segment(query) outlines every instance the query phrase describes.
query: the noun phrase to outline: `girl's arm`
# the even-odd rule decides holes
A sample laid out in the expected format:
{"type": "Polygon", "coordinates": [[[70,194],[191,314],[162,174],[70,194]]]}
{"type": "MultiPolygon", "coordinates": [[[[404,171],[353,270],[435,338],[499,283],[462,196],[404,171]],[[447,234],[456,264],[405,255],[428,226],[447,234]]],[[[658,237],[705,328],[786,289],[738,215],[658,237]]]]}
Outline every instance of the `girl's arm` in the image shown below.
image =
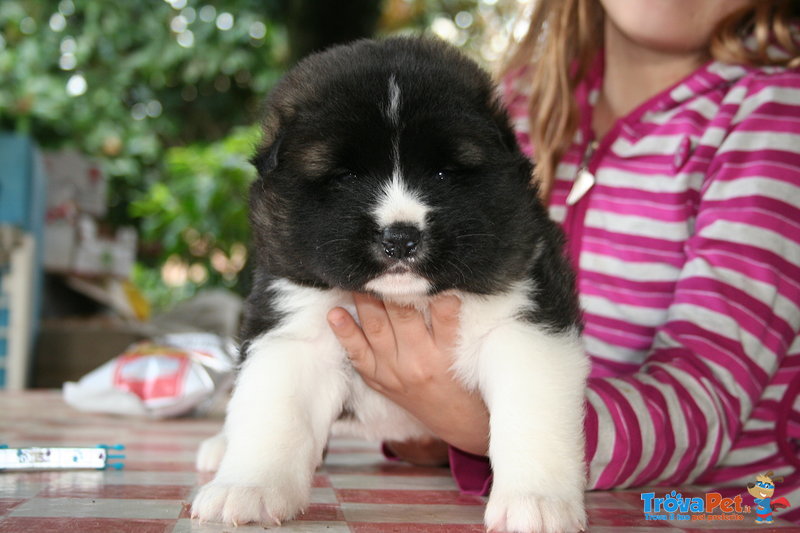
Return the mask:
{"type": "MultiPolygon", "coordinates": [[[[617,378],[589,379],[586,454],[591,461],[591,485],[599,489],[658,483],[673,485],[693,481],[716,466],[726,455],[787,355],[800,356],[796,342],[800,331],[800,91],[797,73],[755,76],[748,86],[736,90],[748,90],[740,104],[724,106],[721,111],[733,115],[725,137],[713,157],[701,191],[693,235],[685,244],[686,261],[676,285],[666,322],[656,330],[653,347],[644,365],[634,374],[617,378]]],[[[778,408],[757,415],[775,422],[778,408]]],[[[769,434],[773,447],[775,442],[774,432],[769,434]]]]}

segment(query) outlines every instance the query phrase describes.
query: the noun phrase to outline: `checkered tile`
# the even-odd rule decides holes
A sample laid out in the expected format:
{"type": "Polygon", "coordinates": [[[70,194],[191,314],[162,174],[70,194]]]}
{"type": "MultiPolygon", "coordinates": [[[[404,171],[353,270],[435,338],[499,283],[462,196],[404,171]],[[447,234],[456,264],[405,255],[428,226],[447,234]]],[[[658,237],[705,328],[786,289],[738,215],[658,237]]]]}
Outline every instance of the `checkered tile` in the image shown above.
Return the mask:
{"type": "MultiPolygon", "coordinates": [[[[0,441],[13,446],[89,446],[120,443],[126,445],[126,468],[122,471],[67,471],[20,473],[0,473],[0,533],[20,532],[99,533],[121,532],[172,533],[235,531],[241,533],[264,531],[262,526],[251,525],[235,528],[191,521],[189,504],[198,488],[212,477],[194,472],[194,455],[200,440],[219,431],[221,420],[184,419],[155,421],[80,413],[66,406],[56,391],[30,391],[22,393],[0,393],[0,441]]],[[[484,498],[460,494],[446,469],[422,468],[384,460],[376,444],[352,440],[333,440],[325,463],[314,479],[311,506],[302,517],[281,527],[280,532],[371,533],[481,533],[484,498]]],[[[663,533],[707,530],[737,532],[745,529],[786,532],[800,529],[779,519],[773,526],[755,526],[749,516],[744,523],[655,522],[644,520],[640,498],[641,490],[586,494],[592,533],[615,533],[627,531],[663,533]]]]}

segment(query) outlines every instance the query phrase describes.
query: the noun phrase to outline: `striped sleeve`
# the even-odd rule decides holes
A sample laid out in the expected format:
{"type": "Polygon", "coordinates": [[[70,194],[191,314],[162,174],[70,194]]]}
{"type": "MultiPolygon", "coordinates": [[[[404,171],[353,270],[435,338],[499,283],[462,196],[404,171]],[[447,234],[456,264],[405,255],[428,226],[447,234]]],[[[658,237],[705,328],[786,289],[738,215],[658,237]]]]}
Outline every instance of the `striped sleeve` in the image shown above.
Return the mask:
{"type": "Polygon", "coordinates": [[[763,75],[733,90],[744,90],[735,107],[725,110],[731,117],[727,126],[714,133],[721,137],[703,183],[692,234],[684,247],[686,256],[665,321],[658,329],[646,360],[637,372],[625,376],[591,378],[588,387],[586,429],[591,488],[599,489],[651,484],[676,485],[693,481],[719,463],[726,454],[800,332],[800,90],[795,76],[763,75]]]}

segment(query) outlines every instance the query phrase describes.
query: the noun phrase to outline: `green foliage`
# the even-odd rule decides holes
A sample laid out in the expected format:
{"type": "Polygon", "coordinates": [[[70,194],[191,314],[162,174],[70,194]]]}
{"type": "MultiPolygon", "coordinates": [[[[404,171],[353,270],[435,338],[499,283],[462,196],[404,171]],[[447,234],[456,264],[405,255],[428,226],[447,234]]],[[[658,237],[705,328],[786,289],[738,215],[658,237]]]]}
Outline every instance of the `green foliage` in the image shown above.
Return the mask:
{"type": "MultiPolygon", "coordinates": [[[[131,205],[131,214],[140,220],[140,236],[145,242],[158,247],[157,258],[170,258],[168,267],[173,269],[172,273],[165,273],[165,281],[177,288],[166,289],[166,294],[182,296],[202,285],[237,287],[242,283],[240,273],[244,265],[249,234],[247,214],[247,191],[256,171],[249,162],[260,134],[258,127],[242,127],[234,130],[231,135],[218,142],[202,143],[167,149],[163,181],[154,184],[131,205]]],[[[145,272],[139,272],[137,278],[151,293],[158,290],[158,282],[145,272]]]]}
{"type": "Polygon", "coordinates": [[[227,139],[233,126],[256,123],[261,100],[285,68],[288,55],[285,25],[274,16],[282,0],[231,0],[208,2],[201,0],[144,0],[117,2],[82,0],[1,0],[0,5],[0,129],[29,134],[45,148],[72,147],[101,160],[109,180],[110,225],[133,225],[138,228],[142,244],[134,277],[157,307],[189,294],[200,284],[240,287],[241,281],[230,265],[232,255],[239,262],[242,242],[247,242],[246,203],[243,199],[253,172],[247,162],[253,142],[253,130],[236,131],[227,139]],[[168,285],[161,276],[170,265],[173,278],[180,269],[177,259],[195,269],[185,286],[168,285]],[[210,265],[215,252],[217,264],[226,272],[221,272],[210,265]]]}
{"type": "Polygon", "coordinates": [[[0,4],[0,128],[31,134],[43,147],[70,145],[91,155],[105,158],[104,166],[111,179],[111,220],[115,225],[136,223],[128,212],[129,201],[161,179],[164,150],[170,146],[223,137],[233,125],[254,123],[259,101],[282,72],[287,51],[284,27],[274,22],[270,12],[278,1],[234,0],[204,4],[194,0],[138,0],[134,2],[104,2],[85,0],[3,0],[0,4]]]}

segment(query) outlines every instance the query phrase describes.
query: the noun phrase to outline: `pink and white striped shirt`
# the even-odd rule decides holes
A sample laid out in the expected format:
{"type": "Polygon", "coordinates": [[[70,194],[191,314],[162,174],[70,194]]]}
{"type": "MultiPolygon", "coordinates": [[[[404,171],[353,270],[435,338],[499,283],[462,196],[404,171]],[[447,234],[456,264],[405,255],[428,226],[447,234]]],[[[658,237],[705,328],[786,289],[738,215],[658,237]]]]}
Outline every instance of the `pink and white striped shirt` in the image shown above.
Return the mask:
{"type": "MultiPolygon", "coordinates": [[[[684,484],[737,487],[736,493],[769,469],[787,478],[775,494],[792,499],[790,488],[799,488],[800,380],[800,69],[753,68],[710,62],[679,83],[651,99],[614,125],[587,161],[596,183],[571,206],[566,202],[589,146],[591,109],[603,77],[601,58],[577,93],[583,124],[558,169],[550,205],[551,216],[562,224],[568,238],[568,251],[578,271],[579,291],[585,318],[585,346],[594,364],[587,392],[586,436],[590,488],[603,489],[650,485],[676,486],[684,484]]],[[[506,99],[523,150],[530,154],[526,89],[521,77],[512,75],[504,83],[506,99]]],[[[476,458],[451,450],[451,469],[464,490],[487,491],[489,469],[476,458]]]]}

